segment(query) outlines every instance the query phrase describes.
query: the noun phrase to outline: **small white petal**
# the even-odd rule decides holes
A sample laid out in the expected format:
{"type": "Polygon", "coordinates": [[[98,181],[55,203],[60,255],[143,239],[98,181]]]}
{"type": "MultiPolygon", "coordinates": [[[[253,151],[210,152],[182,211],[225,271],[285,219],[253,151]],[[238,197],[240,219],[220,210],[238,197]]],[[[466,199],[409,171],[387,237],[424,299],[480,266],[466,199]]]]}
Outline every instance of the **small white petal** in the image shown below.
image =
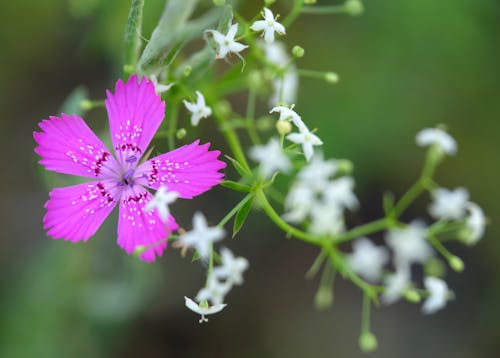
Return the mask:
{"type": "Polygon", "coordinates": [[[450,155],[456,154],[457,149],[457,145],[455,139],[446,132],[440,129],[436,128],[426,128],[417,133],[416,140],[417,144],[421,146],[438,145],[442,150],[444,152],[450,155]]]}
{"type": "Polygon", "coordinates": [[[422,312],[425,314],[431,314],[445,307],[447,302],[447,298],[448,288],[446,282],[438,278],[434,277],[425,277],[424,282],[425,287],[429,292],[429,296],[424,303],[422,307],[422,312]]]}

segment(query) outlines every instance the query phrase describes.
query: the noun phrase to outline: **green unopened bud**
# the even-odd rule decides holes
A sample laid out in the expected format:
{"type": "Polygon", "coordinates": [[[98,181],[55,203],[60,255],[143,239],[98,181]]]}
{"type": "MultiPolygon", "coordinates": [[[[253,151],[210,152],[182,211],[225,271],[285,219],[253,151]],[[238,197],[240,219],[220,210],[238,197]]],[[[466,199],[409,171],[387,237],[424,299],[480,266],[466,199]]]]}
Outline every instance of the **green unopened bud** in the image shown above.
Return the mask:
{"type": "Polygon", "coordinates": [[[192,68],[190,65],[188,65],[184,67],[183,71],[183,75],[186,77],[187,77],[191,74],[192,68]]]}
{"type": "Polygon", "coordinates": [[[336,161],[337,166],[338,170],[337,168],[338,173],[343,174],[351,174],[353,171],[354,166],[352,162],[350,160],[344,159],[340,159],[336,161]]]}
{"type": "Polygon", "coordinates": [[[123,67],[123,71],[127,74],[129,75],[135,72],[135,68],[134,66],[129,64],[125,64],[123,67]]]}
{"type": "Polygon", "coordinates": [[[300,58],[304,56],[305,52],[305,50],[300,46],[297,45],[292,48],[292,55],[297,58],[300,58]]]}
{"type": "Polygon", "coordinates": [[[439,277],[443,277],[445,273],[446,269],[446,267],[443,262],[439,259],[435,258],[432,258],[425,263],[424,269],[426,276],[439,277]]]}
{"type": "Polygon", "coordinates": [[[339,79],[339,77],[337,73],[333,72],[326,72],[324,76],[325,81],[329,82],[330,83],[334,84],[338,83],[339,79]]]}
{"type": "Polygon", "coordinates": [[[147,246],[143,245],[139,245],[137,246],[136,246],[133,252],[133,255],[137,257],[138,257],[147,250],[147,246]]]}
{"type": "Polygon", "coordinates": [[[265,0],[264,2],[266,6],[268,6],[274,3],[276,0],[265,0]]]}
{"type": "Polygon", "coordinates": [[[347,0],[344,4],[345,10],[349,15],[354,16],[358,16],[362,14],[364,10],[364,8],[363,3],[359,0],[347,0]]]}
{"type": "Polygon", "coordinates": [[[304,0],[304,4],[309,5],[315,4],[317,1],[318,0],[304,0]]]}
{"type": "Polygon", "coordinates": [[[361,335],[359,339],[359,346],[362,351],[366,353],[371,352],[377,349],[378,343],[376,337],[370,332],[366,332],[361,335]]]}
{"type": "Polygon", "coordinates": [[[181,139],[182,139],[186,136],[187,132],[185,128],[181,128],[177,130],[176,134],[176,138],[180,140],[181,139]]]}
{"type": "Polygon", "coordinates": [[[450,266],[453,270],[457,272],[461,272],[463,271],[465,267],[464,263],[462,259],[456,256],[453,256],[448,259],[448,262],[450,266]]]}
{"type": "Polygon", "coordinates": [[[94,106],[92,102],[93,101],[87,100],[82,100],[80,103],[80,108],[85,111],[91,110],[94,106]]]}
{"type": "Polygon", "coordinates": [[[213,0],[214,5],[217,6],[221,6],[225,4],[225,0],[213,0]]]}
{"type": "Polygon", "coordinates": [[[249,87],[253,89],[257,89],[262,86],[263,82],[263,80],[261,72],[257,70],[254,70],[249,73],[247,78],[249,87]]]}
{"type": "Polygon", "coordinates": [[[419,303],[421,299],[420,294],[415,290],[411,289],[404,291],[404,296],[406,300],[412,303],[419,303]]]}
{"type": "Polygon", "coordinates": [[[221,116],[225,118],[226,118],[230,116],[232,112],[231,104],[227,101],[225,100],[221,100],[223,101],[219,101],[215,106],[215,111],[221,116]]]}
{"type": "Polygon", "coordinates": [[[281,135],[285,135],[291,132],[292,130],[292,126],[290,122],[285,120],[278,120],[276,123],[276,128],[279,134],[281,135]]]}
{"type": "Polygon", "coordinates": [[[315,307],[319,310],[324,310],[328,308],[332,305],[333,301],[333,292],[331,288],[329,287],[320,287],[317,292],[314,299],[315,307]]]}

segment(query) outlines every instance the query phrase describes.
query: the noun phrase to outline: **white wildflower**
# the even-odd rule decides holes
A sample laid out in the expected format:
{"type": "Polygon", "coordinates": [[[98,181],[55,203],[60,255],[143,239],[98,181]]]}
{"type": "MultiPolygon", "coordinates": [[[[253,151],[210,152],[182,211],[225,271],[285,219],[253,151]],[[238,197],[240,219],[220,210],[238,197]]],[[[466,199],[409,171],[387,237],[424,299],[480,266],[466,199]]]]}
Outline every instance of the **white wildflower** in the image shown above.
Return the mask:
{"type": "Polygon", "coordinates": [[[271,177],[276,171],[280,171],[285,173],[289,171],[291,167],[291,163],[289,159],[284,153],[278,140],[274,138],[271,138],[266,145],[260,145],[252,147],[250,151],[250,157],[254,160],[260,163],[260,167],[261,173],[265,178],[271,177]]]}
{"type": "Polygon", "coordinates": [[[457,146],[456,142],[453,137],[446,132],[440,129],[436,128],[426,128],[417,133],[416,140],[417,144],[421,146],[426,146],[435,145],[439,146],[442,151],[447,154],[451,155],[455,154],[457,150],[457,146]]]}
{"type": "Polygon", "coordinates": [[[466,225],[465,242],[470,245],[476,244],[483,236],[484,234],[486,223],[486,219],[483,210],[476,204],[471,202],[467,204],[467,209],[469,214],[466,218],[466,225]]]}
{"type": "Polygon", "coordinates": [[[306,128],[306,127],[301,118],[293,109],[293,104],[291,108],[290,108],[283,106],[277,106],[272,108],[269,113],[273,113],[275,112],[279,113],[279,120],[285,120],[293,122],[299,129],[302,128],[306,128]]]}
{"type": "Polygon", "coordinates": [[[263,31],[263,35],[266,42],[270,43],[274,41],[274,33],[276,32],[281,35],[285,34],[285,27],[281,24],[277,22],[275,17],[271,10],[265,7],[263,13],[264,20],[260,20],[256,21],[252,24],[250,28],[255,31],[263,31]]]}
{"type": "Polygon", "coordinates": [[[353,252],[347,256],[347,261],[352,270],[357,273],[362,277],[371,282],[377,282],[381,277],[383,266],[389,262],[389,253],[385,247],[374,245],[368,238],[361,238],[353,242],[353,252]]]}
{"type": "Polygon", "coordinates": [[[344,231],[345,226],[344,223],[344,219],[341,211],[335,206],[329,205],[322,203],[317,203],[310,209],[311,222],[308,228],[308,231],[316,235],[330,235],[332,236],[337,235],[344,231]]]}
{"type": "Polygon", "coordinates": [[[287,221],[293,223],[300,223],[304,221],[311,211],[313,207],[317,205],[319,201],[311,187],[306,183],[299,182],[292,186],[286,197],[285,202],[285,208],[287,211],[282,217],[287,221]]]}
{"type": "Polygon", "coordinates": [[[333,160],[324,160],[322,154],[316,154],[309,163],[300,170],[297,176],[299,180],[309,185],[317,192],[323,192],[327,186],[329,181],[329,178],[335,174],[338,169],[337,161],[333,160]]]}
{"type": "Polygon", "coordinates": [[[193,219],[193,229],[180,236],[179,241],[179,245],[186,247],[194,247],[197,251],[202,259],[206,260],[209,256],[212,244],[214,242],[221,240],[224,236],[224,230],[219,227],[208,227],[206,220],[203,214],[199,212],[195,212],[193,219]]]}
{"type": "Polygon", "coordinates": [[[445,307],[447,301],[448,287],[445,281],[441,279],[434,277],[425,277],[424,282],[425,287],[429,292],[429,296],[424,303],[422,307],[422,312],[425,314],[431,314],[445,307]]]}
{"type": "Polygon", "coordinates": [[[294,143],[302,145],[303,152],[306,159],[308,162],[314,154],[313,146],[318,146],[324,144],[316,135],[309,131],[307,127],[304,124],[303,128],[299,127],[300,133],[292,133],[287,135],[286,138],[294,143]]]}
{"type": "Polygon", "coordinates": [[[273,93],[269,101],[270,105],[273,105],[280,102],[285,103],[294,103],[297,98],[297,94],[299,79],[296,67],[290,61],[290,57],[287,52],[285,44],[283,42],[276,41],[263,45],[265,55],[268,61],[282,69],[281,75],[272,79],[273,93]]]}
{"type": "Polygon", "coordinates": [[[199,304],[194,301],[191,299],[185,296],[185,304],[187,308],[196,313],[201,315],[201,317],[199,321],[200,323],[207,322],[208,322],[208,319],[204,316],[207,315],[214,314],[220,312],[225,306],[226,308],[226,304],[221,304],[210,306],[203,304],[204,303],[199,304]]]}
{"type": "Polygon", "coordinates": [[[193,103],[183,100],[185,106],[191,113],[191,123],[193,126],[197,126],[200,120],[200,119],[208,117],[212,114],[211,108],[206,105],[204,95],[200,92],[196,90],[197,98],[197,102],[193,103]]]}
{"type": "Polygon", "coordinates": [[[235,257],[231,251],[226,248],[221,248],[221,255],[222,265],[214,268],[213,272],[215,276],[221,279],[225,279],[232,284],[239,285],[243,284],[243,279],[242,275],[244,271],[248,268],[249,264],[247,259],[243,257],[235,257]]]}
{"type": "Polygon", "coordinates": [[[429,212],[435,219],[457,220],[461,219],[465,216],[469,197],[468,191],[464,188],[461,187],[454,190],[449,190],[442,187],[432,191],[433,202],[429,207],[429,212]]]}
{"type": "Polygon", "coordinates": [[[160,94],[169,90],[174,84],[175,83],[165,84],[167,85],[161,84],[160,84],[156,75],[155,74],[151,74],[153,75],[150,75],[150,79],[153,84],[154,85],[156,94],[160,95],[160,94]]]}
{"type": "Polygon", "coordinates": [[[207,286],[201,289],[196,296],[196,300],[200,302],[205,301],[209,301],[215,305],[222,304],[227,293],[231,290],[232,286],[231,282],[228,281],[224,282],[219,281],[215,275],[211,275],[208,281],[207,286]]]}
{"type": "Polygon", "coordinates": [[[341,208],[347,208],[351,210],[358,209],[359,203],[353,191],[354,185],[354,181],[352,177],[348,176],[345,176],[329,182],[324,191],[324,196],[326,201],[341,208]]]}
{"type": "Polygon", "coordinates": [[[172,191],[167,191],[167,187],[161,186],[157,191],[154,196],[146,205],[146,210],[150,211],[156,208],[159,216],[164,223],[167,223],[170,215],[169,205],[176,201],[179,197],[179,193],[172,191]]]}
{"type": "Polygon", "coordinates": [[[214,30],[208,30],[206,31],[212,33],[215,42],[217,43],[218,47],[216,58],[225,58],[228,53],[233,53],[242,58],[239,53],[243,50],[249,46],[247,46],[242,44],[235,41],[234,39],[238,29],[238,24],[236,23],[231,25],[226,35],[223,34],[218,31],[214,30]]]}
{"type": "Polygon", "coordinates": [[[426,227],[422,224],[418,222],[414,222],[403,228],[397,228],[389,230],[386,236],[386,243],[392,248],[394,252],[396,266],[407,266],[413,263],[424,263],[432,254],[432,249],[425,240],[426,234],[426,227]]]}
{"type": "Polygon", "coordinates": [[[410,287],[410,273],[408,267],[396,267],[396,272],[388,275],[384,279],[384,284],[385,288],[383,293],[381,297],[382,302],[387,305],[394,303],[404,294],[404,291],[410,287]]]}

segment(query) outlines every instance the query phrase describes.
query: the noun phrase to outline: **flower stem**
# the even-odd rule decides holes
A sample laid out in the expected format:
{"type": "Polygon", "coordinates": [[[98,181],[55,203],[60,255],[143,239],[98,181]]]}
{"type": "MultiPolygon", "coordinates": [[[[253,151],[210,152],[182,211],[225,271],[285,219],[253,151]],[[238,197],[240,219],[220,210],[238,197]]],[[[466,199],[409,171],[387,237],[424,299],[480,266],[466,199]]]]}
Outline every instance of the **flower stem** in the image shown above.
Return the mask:
{"type": "Polygon", "coordinates": [[[387,218],[381,218],[383,219],[376,220],[366,224],[358,226],[340,235],[336,238],[335,242],[338,243],[349,241],[360,237],[369,234],[380,231],[392,226],[392,221],[387,218]]]}
{"type": "Polygon", "coordinates": [[[141,45],[141,39],[140,35],[142,30],[142,17],[144,2],[144,0],[132,0],[131,8],[130,9],[125,30],[124,47],[123,62],[126,76],[130,75],[131,73],[135,72],[139,56],[139,53],[141,45]]]}

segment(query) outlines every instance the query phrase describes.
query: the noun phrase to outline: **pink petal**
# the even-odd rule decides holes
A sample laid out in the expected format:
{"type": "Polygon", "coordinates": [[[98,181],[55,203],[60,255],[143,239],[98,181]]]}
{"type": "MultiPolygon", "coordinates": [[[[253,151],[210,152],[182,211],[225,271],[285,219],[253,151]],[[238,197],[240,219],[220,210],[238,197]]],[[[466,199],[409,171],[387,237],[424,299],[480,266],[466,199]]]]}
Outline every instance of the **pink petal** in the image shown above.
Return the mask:
{"type": "Polygon", "coordinates": [[[55,171],[60,173],[69,174],[92,178],[107,178],[112,177],[117,168],[117,163],[103,143],[97,137],[91,129],[86,124],[83,119],[75,115],[70,115],[62,114],[61,118],[55,117],[40,122],[39,125],[43,132],[33,132],[33,136],[38,145],[35,149],[36,153],[41,156],[40,164],[44,165],[46,169],[55,171]]]}
{"type": "Polygon", "coordinates": [[[132,187],[127,187],[122,195],[119,212],[118,233],[118,245],[124,249],[128,254],[132,254],[138,246],[151,246],[151,248],[143,252],[140,256],[142,260],[150,262],[155,260],[156,256],[161,256],[166,248],[167,244],[166,240],[171,232],[179,227],[172,216],[169,217],[168,227],[163,223],[156,210],[150,211],[146,211],[145,205],[154,197],[145,188],[136,185],[132,187]]]}
{"type": "Polygon", "coordinates": [[[81,240],[85,241],[94,234],[112,210],[116,204],[119,191],[115,181],[111,180],[102,180],[94,182],[85,183],[67,187],[54,189],[49,193],[50,198],[45,205],[47,212],[43,220],[44,224],[44,229],[48,229],[48,235],[56,239],[62,238],[69,241],[76,242],[81,240]]]}
{"type": "Polygon", "coordinates": [[[165,103],[161,101],[161,97],[156,94],[154,84],[143,77],[139,83],[137,75],[132,75],[126,84],[121,80],[117,81],[114,94],[109,91],[107,93],[106,105],[108,113],[110,125],[110,132],[114,148],[119,161],[123,164],[127,158],[134,156],[138,159],[144,153],[162,121],[165,113],[165,103]]]}
{"type": "Polygon", "coordinates": [[[158,156],[147,161],[137,168],[137,177],[142,177],[136,181],[141,184],[157,190],[161,186],[166,186],[168,191],[175,191],[179,193],[179,197],[189,199],[195,196],[203,193],[219,183],[225,175],[218,170],[225,168],[226,164],[224,162],[217,160],[220,153],[219,151],[208,151],[210,142],[200,146],[198,140],[188,145],[185,145],[173,151],[158,156]]]}

